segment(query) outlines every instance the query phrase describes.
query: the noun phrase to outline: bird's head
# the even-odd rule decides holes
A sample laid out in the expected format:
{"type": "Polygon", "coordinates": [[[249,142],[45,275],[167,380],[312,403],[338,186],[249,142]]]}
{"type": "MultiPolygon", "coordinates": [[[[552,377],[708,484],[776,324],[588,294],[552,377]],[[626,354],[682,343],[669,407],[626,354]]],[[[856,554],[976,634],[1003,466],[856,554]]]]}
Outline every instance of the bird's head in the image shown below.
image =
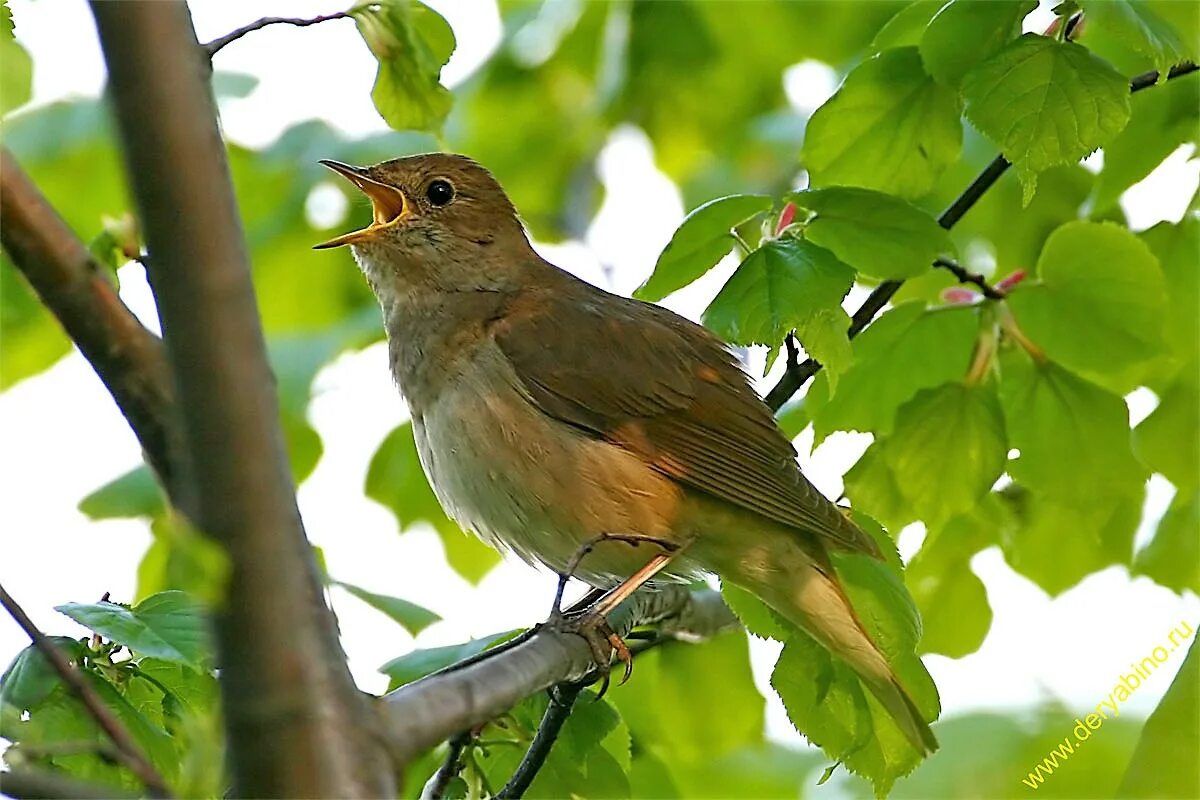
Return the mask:
{"type": "Polygon", "coordinates": [[[357,167],[327,160],[320,162],[353,183],[371,202],[374,217],[367,226],[316,245],[317,249],[350,245],[360,265],[378,291],[381,285],[426,280],[461,289],[466,282],[485,286],[507,276],[495,275],[493,265],[514,262],[514,257],[529,253],[529,244],[512,203],[491,173],[474,161],[462,155],[433,153],[389,160],[369,167],[357,167]]]}

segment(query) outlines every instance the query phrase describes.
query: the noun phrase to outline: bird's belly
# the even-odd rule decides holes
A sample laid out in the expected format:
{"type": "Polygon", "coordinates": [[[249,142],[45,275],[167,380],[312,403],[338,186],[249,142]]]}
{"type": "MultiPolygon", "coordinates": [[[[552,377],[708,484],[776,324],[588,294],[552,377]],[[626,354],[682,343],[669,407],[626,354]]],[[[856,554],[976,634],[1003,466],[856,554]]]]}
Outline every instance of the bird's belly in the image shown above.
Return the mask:
{"type": "MultiPolygon", "coordinates": [[[[438,401],[414,416],[414,434],[423,467],[441,504],[455,521],[499,549],[510,549],[527,561],[540,562],[562,573],[582,545],[600,534],[638,534],[686,543],[672,527],[683,495],[677,486],[636,456],[612,444],[591,437],[544,414],[532,404],[499,365],[479,365],[442,392],[438,401]]],[[[619,542],[602,542],[584,560],[575,575],[596,585],[609,585],[632,574],[660,550],[648,543],[635,547],[619,542]]],[[[694,572],[681,561],[679,575],[694,572]]]]}

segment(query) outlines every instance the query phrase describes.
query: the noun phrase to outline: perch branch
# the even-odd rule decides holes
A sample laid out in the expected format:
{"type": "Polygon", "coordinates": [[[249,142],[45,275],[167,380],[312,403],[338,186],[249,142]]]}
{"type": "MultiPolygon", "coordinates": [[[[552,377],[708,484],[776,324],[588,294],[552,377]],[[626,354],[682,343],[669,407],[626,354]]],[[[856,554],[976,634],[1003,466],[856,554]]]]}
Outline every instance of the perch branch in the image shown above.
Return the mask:
{"type": "MultiPolygon", "coordinates": [[[[1012,164],[999,154],[987,166],[938,218],[939,225],[946,229],[952,228],[996,182],[1012,164]]],[[[810,379],[821,369],[821,363],[809,358],[794,367],[790,365],[764,400],[776,412],[810,379]]],[[[890,280],[878,285],[853,315],[849,332],[850,339],[856,337],[886,305],[902,285],[904,281],[890,280]]],[[[1158,84],[1159,75],[1158,71],[1149,71],[1130,79],[1130,92],[1134,93],[1158,84]]],[[[1195,72],[1198,68],[1196,64],[1188,62],[1174,66],[1168,71],[1167,81],[1195,72]]]]}
{"type": "Polygon", "coordinates": [[[171,793],[164,779],[151,763],[125,727],[99,696],[81,672],[74,668],[68,660],[32,621],[20,605],[0,585],[0,604],[23,630],[70,691],[82,702],[88,713],[114,745],[119,759],[147,788],[155,797],[169,797],[171,793]]]}
{"type": "MultiPolygon", "coordinates": [[[[395,760],[403,764],[450,736],[483,724],[508,710],[524,698],[558,684],[578,681],[588,676],[594,665],[590,648],[582,637],[542,626],[513,647],[488,651],[468,665],[456,665],[399,688],[382,698],[379,709],[395,760]]],[[[616,633],[624,636],[635,626],[661,623],[665,634],[701,638],[737,625],[736,619],[721,600],[719,593],[708,590],[690,592],[682,586],[667,586],[660,589],[637,591],[610,615],[609,620],[616,633]]]]}

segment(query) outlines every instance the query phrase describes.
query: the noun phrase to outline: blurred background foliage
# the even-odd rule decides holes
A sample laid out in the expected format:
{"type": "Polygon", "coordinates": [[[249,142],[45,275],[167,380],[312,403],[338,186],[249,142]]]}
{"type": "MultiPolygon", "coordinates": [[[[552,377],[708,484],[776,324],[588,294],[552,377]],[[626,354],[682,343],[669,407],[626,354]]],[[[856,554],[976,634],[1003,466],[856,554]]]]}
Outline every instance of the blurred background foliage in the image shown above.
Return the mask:
{"type": "MultiPolygon", "coordinates": [[[[844,262],[860,288],[890,277],[804,226],[775,239],[773,225],[787,198],[804,209],[818,197],[796,189],[846,185],[882,191],[934,217],[1005,147],[1021,174],[1000,180],[948,235],[961,264],[995,282],[1017,270],[1029,273],[1005,303],[946,301],[954,276],[931,268],[907,281],[881,319],[851,344],[824,343],[804,318],[775,320],[831,365],[782,416],[793,435],[811,425],[816,443],[837,430],[872,433],[876,441],[846,475],[846,496],[896,534],[909,523],[923,522],[927,534],[904,579],[925,624],[917,652],[961,657],[979,648],[993,617],[984,586],[967,565],[976,552],[998,545],[1011,567],[1054,595],[1114,563],[1177,592],[1200,592],[1200,381],[1198,377],[1200,221],[1194,212],[1133,235],[1117,199],[1184,143],[1197,143],[1198,81],[1193,77],[1156,86],[1098,113],[1096,128],[1048,160],[993,132],[1017,87],[993,85],[987,67],[1023,46],[1046,49],[1084,76],[1129,76],[1197,56],[1200,16],[1197,3],[1101,1],[1060,6],[1086,15],[1074,46],[1016,35],[1034,2],[746,2],[500,2],[503,41],[478,71],[450,93],[436,79],[455,44],[448,24],[421,3],[394,0],[355,18],[380,67],[371,97],[397,133],[353,140],[320,121],[298,123],[261,150],[229,144],[229,156],[280,396],[280,409],[297,483],[313,472],[324,446],[306,417],[315,375],[338,356],[381,339],[376,309],[362,278],[309,248],[344,225],[313,211],[328,180],[318,157],[361,164],[440,148],[470,154],[498,174],[537,241],[582,239],[604,199],[596,161],[615,127],[633,124],[650,138],[658,167],[679,187],[688,210],[727,194],[765,194],[738,222],[773,208],[763,225],[740,226],[752,248],[780,249],[778,269],[791,269],[808,235],[844,262]],[[831,66],[845,79],[841,90],[813,113],[788,101],[782,74],[809,59],[831,66]],[[1133,550],[1149,475],[1162,475],[1176,491],[1149,544],[1133,550]],[[1155,410],[1132,430],[1123,396],[1142,386],[1158,398],[1155,410]],[[1098,172],[1074,163],[1099,145],[1105,156],[1098,172]],[[972,368],[982,340],[996,349],[981,373],[972,368]]],[[[636,679],[599,703],[581,702],[531,795],[609,797],[794,797],[809,793],[828,760],[763,738],[764,699],[750,678],[745,633],[730,633],[699,647],[671,646],[639,658],[636,679]]],[[[98,487],[79,507],[92,519],[149,519],[155,539],[139,567],[137,604],[68,614],[99,634],[94,640],[65,641],[182,794],[220,795],[215,695],[210,671],[196,650],[163,651],[109,618],[157,609],[176,622],[198,614],[175,590],[209,598],[220,589],[221,555],[170,514],[145,467],[98,487]]],[[[74,100],[26,110],[31,60],[14,39],[4,7],[3,142],[76,232],[113,271],[139,251],[111,125],[101,101],[74,100]]],[[[1028,791],[1019,781],[1076,724],[1072,710],[1050,707],[1018,717],[975,713],[938,726],[943,751],[893,788],[895,797],[1004,797],[1028,791]]],[[[91,753],[58,753],[53,744],[99,736],[28,650],[6,672],[2,698],[9,763],[38,763],[132,787],[131,777],[91,753]]],[[[427,522],[439,532],[452,568],[477,583],[499,557],[445,519],[421,473],[407,423],[389,434],[371,461],[363,492],[395,513],[400,529],[427,522]]],[[[1037,791],[1047,797],[1143,796],[1200,791],[1194,761],[1169,780],[1146,766],[1126,773],[1142,723],[1123,716],[1037,791]]],[[[69,342],[6,258],[0,266],[0,389],[38,375],[70,350],[69,342]]],[[[533,697],[485,729],[455,792],[488,794],[506,779],[532,735],[547,700],[533,697]]],[[[1139,755],[1168,742],[1198,745],[1184,669],[1159,712],[1176,722],[1147,726],[1139,755]]],[[[494,643],[495,638],[458,648],[419,649],[384,668],[411,678],[494,643]]],[[[341,583],[414,634],[431,620],[421,607],[341,583]]],[[[706,320],[718,327],[751,323],[755,286],[706,320]]],[[[219,102],[251,93],[254,80],[217,71],[213,88],[219,102]]],[[[440,749],[409,769],[405,793],[414,796],[439,761],[440,749]]],[[[839,777],[843,793],[867,796],[868,783],[839,777]]],[[[823,309],[838,312],[850,278],[823,309]]],[[[1098,110],[1105,89],[1086,84],[1098,110]]]]}

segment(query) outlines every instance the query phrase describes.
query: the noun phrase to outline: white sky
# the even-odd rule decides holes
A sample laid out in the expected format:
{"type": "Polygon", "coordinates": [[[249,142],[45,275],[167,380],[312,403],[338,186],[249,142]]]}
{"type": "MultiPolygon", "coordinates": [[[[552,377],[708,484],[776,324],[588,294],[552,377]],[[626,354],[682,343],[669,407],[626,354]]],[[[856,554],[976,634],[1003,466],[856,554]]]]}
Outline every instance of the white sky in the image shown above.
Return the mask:
{"type": "MultiPolygon", "coordinates": [[[[96,600],[106,591],[118,600],[132,597],[137,562],[150,541],[145,525],[131,521],[89,522],[74,509],[80,497],[139,463],[139,447],[98,380],[79,354],[72,354],[46,373],[0,395],[0,556],[0,580],[46,632],[79,635],[83,630],[52,610],[57,603],[96,600]]],[[[325,443],[325,456],[299,496],[312,541],[324,548],[331,572],[340,579],[423,604],[446,617],[417,640],[426,647],[540,621],[552,596],[553,579],[516,561],[503,564],[473,588],[446,567],[436,535],[424,529],[398,536],[392,514],[362,496],[367,461],[387,432],[407,416],[389,377],[384,348],[378,345],[342,358],[320,374],[310,416],[325,443]]],[[[1192,593],[1182,598],[1146,579],[1131,580],[1123,567],[1104,570],[1054,600],[1008,567],[995,547],[976,556],[971,565],[987,586],[996,618],[981,650],[963,659],[927,658],[948,715],[981,708],[1007,710],[1053,699],[1081,712],[1095,707],[1131,661],[1141,659],[1183,620],[1200,629],[1200,601],[1192,593]]],[[[261,81],[254,94],[223,107],[223,122],[231,139],[263,146],[294,122],[320,115],[352,135],[387,131],[368,99],[375,65],[349,20],[302,29],[281,25],[254,33],[219,54],[216,68],[253,74],[261,81]]],[[[641,282],[685,212],[675,187],[654,169],[649,141],[635,128],[616,131],[598,164],[609,194],[585,242],[540,249],[552,260],[616,291],[629,292],[641,282]],[[611,278],[599,269],[611,264],[611,278]]],[[[35,103],[100,92],[105,74],[91,19],[83,0],[11,0],[18,37],[35,56],[35,103]]],[[[335,589],[334,599],[354,673],[366,691],[384,688],[377,666],[415,646],[412,639],[384,616],[335,589]]],[[[1124,198],[1134,229],[1179,218],[1196,187],[1200,168],[1182,150],[1124,198]]],[[[429,0],[452,23],[460,44],[444,75],[457,83],[487,56],[500,34],[493,1],[429,0]]],[[[309,16],[341,9],[345,4],[309,0],[194,2],[195,25],[203,42],[265,15],[309,16]]],[[[798,441],[806,474],[831,497],[841,493],[841,475],[867,446],[869,436],[838,434],[809,456],[810,437],[798,441]]],[[[815,108],[837,85],[828,68],[809,62],[787,72],[787,93],[797,107],[815,108]]],[[[799,741],[765,681],[774,657],[770,644],[755,644],[756,677],[769,701],[769,732],[785,741],[799,741]]],[[[665,304],[694,317],[727,276],[732,265],[724,265],[665,304]]],[[[139,270],[127,266],[121,274],[122,296],[151,325],[154,306],[139,270]]],[[[1128,702],[1134,711],[1149,713],[1183,659],[1176,656],[1128,702]]],[[[0,666],[27,643],[19,629],[6,617],[0,619],[0,666]]],[[[1147,505],[1155,520],[1170,500],[1170,486],[1155,478],[1147,505]]],[[[1150,412],[1154,397],[1144,392],[1132,403],[1135,420],[1150,412]]],[[[910,555],[920,536],[904,535],[901,550],[910,555]]]]}

